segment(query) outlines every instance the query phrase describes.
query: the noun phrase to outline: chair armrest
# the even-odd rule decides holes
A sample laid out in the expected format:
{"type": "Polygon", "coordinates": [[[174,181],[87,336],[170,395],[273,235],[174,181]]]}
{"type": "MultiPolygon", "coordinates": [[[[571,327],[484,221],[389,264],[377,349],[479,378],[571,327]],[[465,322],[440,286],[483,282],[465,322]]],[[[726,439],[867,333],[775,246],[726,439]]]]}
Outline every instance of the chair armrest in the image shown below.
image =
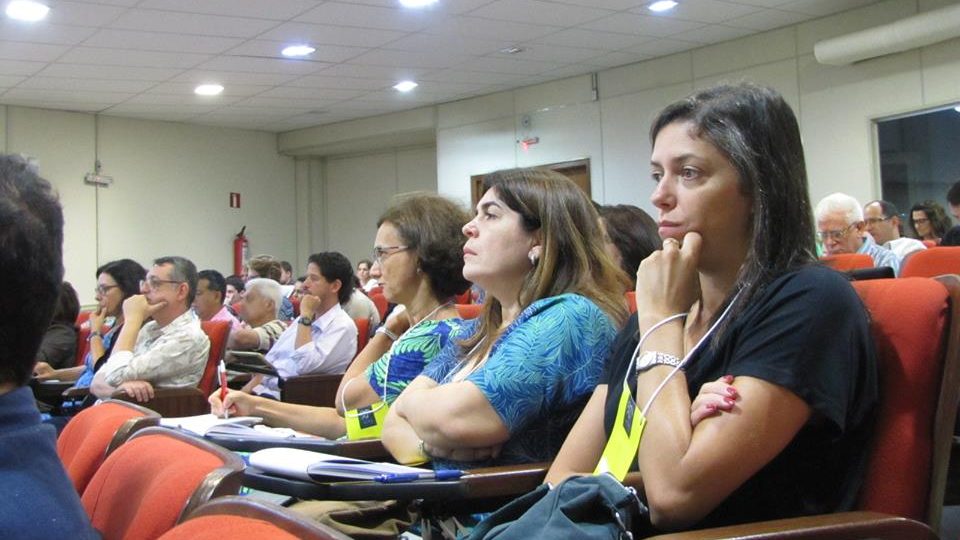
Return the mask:
{"type": "Polygon", "coordinates": [[[550,462],[472,469],[460,480],[466,484],[468,492],[471,498],[481,498],[511,496],[517,496],[533,490],[542,484],[550,465],[550,462]]]}
{"type": "MultiPolygon", "coordinates": [[[[160,387],[154,389],[154,398],[146,402],[137,404],[155,411],[164,417],[172,417],[191,416],[209,413],[209,405],[206,398],[197,387],[160,387]]],[[[115,391],[110,398],[136,403],[136,400],[122,391],[115,391]]]]}
{"type": "Polygon", "coordinates": [[[845,540],[853,538],[868,538],[882,540],[934,540],[938,537],[927,525],[907,518],[872,512],[845,512],[745,524],[726,527],[689,531],[655,536],[648,540],[708,540],[734,538],[741,540],[805,539],[828,540],[845,540]]]}
{"type": "Polygon", "coordinates": [[[78,387],[74,386],[69,388],[68,388],[62,392],[63,398],[81,398],[86,396],[90,394],[89,387],[78,387]]]}
{"type": "Polygon", "coordinates": [[[37,400],[43,401],[52,405],[59,405],[64,398],[63,393],[74,385],[74,382],[58,381],[40,381],[32,378],[30,385],[37,400]]]}
{"type": "Polygon", "coordinates": [[[281,402],[292,403],[325,407],[335,407],[336,393],[343,375],[339,374],[311,374],[292,377],[282,380],[280,384],[281,390],[281,402]]]}

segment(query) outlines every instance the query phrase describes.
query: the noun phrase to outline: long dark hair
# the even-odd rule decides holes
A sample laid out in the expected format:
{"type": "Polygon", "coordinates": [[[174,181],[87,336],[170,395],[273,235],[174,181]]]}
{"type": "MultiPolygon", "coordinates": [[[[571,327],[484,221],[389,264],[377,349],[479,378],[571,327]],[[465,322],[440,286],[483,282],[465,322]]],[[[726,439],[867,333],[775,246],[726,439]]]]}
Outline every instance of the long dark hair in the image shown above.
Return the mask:
{"type": "Polygon", "coordinates": [[[719,325],[714,340],[725,332],[727,325],[775,278],[789,271],[816,261],[813,223],[807,183],[803,150],[797,120],[792,110],[779,93],[771,88],[748,83],[735,85],[719,85],[698,92],[665,108],[654,121],[650,134],[651,143],[665,126],[675,122],[690,123],[696,135],[713,144],[733,165],[739,173],[740,191],[752,200],[751,244],[733,290],[726,300],[725,305],[740,291],[728,317],[719,325]]]}

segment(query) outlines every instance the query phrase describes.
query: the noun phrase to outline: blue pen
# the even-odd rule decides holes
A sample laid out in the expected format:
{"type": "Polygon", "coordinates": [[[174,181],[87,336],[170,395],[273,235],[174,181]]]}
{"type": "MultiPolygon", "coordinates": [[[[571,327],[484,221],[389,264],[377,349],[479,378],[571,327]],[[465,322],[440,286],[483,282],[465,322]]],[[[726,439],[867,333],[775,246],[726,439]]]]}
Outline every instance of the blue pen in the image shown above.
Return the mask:
{"type": "Polygon", "coordinates": [[[426,471],[422,473],[399,473],[383,474],[373,477],[375,481],[383,483],[400,483],[413,482],[419,480],[453,480],[458,479],[464,474],[462,470],[451,470],[426,471]]]}

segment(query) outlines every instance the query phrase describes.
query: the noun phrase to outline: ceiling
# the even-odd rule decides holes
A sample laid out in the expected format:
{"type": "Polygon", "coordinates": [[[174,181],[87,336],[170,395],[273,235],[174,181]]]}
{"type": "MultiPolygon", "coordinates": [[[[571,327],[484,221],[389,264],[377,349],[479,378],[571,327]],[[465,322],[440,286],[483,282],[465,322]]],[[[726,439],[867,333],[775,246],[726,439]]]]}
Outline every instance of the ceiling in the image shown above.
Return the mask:
{"type": "Polygon", "coordinates": [[[396,0],[48,0],[50,15],[40,23],[23,23],[0,16],[0,104],[102,113],[110,115],[280,132],[440,103],[606,69],[792,24],[871,3],[877,0],[682,0],[670,13],[654,14],[639,0],[441,0],[431,8],[417,10],[400,7],[396,0]],[[317,49],[307,60],[290,60],[279,55],[283,46],[306,42],[317,49]],[[226,88],[218,97],[200,97],[192,92],[199,83],[219,83],[226,88]],[[406,95],[391,88],[402,79],[416,80],[420,86],[406,95]],[[500,52],[510,46],[523,49],[514,55],[500,52]]]}

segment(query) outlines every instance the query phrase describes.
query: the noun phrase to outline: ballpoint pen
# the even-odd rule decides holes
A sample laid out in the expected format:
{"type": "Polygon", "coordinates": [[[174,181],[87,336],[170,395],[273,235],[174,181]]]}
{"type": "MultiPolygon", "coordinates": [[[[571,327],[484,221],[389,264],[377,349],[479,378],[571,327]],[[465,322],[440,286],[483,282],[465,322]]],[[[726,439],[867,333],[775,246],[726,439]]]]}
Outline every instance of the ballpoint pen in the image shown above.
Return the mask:
{"type": "MultiPolygon", "coordinates": [[[[228,385],[227,384],[227,374],[225,364],[223,360],[221,360],[218,368],[218,372],[220,384],[220,398],[222,404],[227,396],[228,385]]],[[[224,418],[229,418],[229,411],[227,407],[223,407],[224,414],[224,418]]]]}
{"type": "Polygon", "coordinates": [[[438,480],[438,481],[459,479],[464,474],[462,470],[450,470],[425,471],[421,473],[397,473],[383,474],[373,477],[375,481],[383,483],[398,483],[413,482],[419,480],[438,480]]]}

